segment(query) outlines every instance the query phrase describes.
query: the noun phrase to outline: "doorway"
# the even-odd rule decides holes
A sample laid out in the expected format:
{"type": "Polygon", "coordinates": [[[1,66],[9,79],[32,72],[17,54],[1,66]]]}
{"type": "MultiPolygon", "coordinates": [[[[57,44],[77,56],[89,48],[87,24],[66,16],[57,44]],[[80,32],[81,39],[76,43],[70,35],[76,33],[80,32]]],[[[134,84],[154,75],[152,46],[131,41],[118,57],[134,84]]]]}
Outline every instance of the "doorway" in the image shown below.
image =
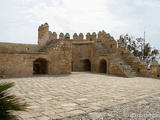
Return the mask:
{"type": "Polygon", "coordinates": [[[47,60],[46,60],[42,58],[38,58],[40,59],[36,59],[33,63],[33,74],[47,74],[48,72],[48,64],[47,60]]]}
{"type": "Polygon", "coordinates": [[[82,61],[83,63],[83,71],[91,71],[91,65],[90,60],[86,59],[82,61]]]}
{"type": "Polygon", "coordinates": [[[107,64],[106,60],[102,59],[100,62],[99,68],[99,72],[102,73],[107,73],[107,64]]]}

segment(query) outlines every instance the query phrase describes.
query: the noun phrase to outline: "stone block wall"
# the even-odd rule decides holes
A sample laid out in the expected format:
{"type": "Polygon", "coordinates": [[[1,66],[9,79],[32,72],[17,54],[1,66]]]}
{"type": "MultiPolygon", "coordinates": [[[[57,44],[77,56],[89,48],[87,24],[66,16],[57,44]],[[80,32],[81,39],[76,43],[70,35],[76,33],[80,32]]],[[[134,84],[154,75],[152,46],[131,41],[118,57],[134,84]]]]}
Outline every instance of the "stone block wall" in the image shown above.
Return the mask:
{"type": "Polygon", "coordinates": [[[56,46],[57,47],[51,48],[48,50],[49,56],[52,61],[50,65],[50,73],[48,74],[66,74],[71,73],[72,69],[71,71],[72,55],[72,45],[70,41],[66,40],[62,41],[56,46]]]}
{"type": "MultiPolygon", "coordinates": [[[[38,44],[36,45],[21,44],[7,43],[0,43],[0,75],[11,76],[29,76],[33,75],[33,67],[34,61],[41,58],[47,61],[47,74],[67,74],[73,71],[83,71],[88,70],[92,72],[104,72],[108,74],[122,76],[126,76],[123,70],[123,68],[125,65],[121,68],[116,64],[113,61],[110,55],[116,54],[123,58],[122,64],[125,60],[127,66],[131,66],[132,69],[136,72],[138,76],[149,77],[158,77],[160,74],[160,65],[156,61],[151,64],[151,70],[147,70],[147,65],[144,61],[140,61],[134,56],[127,51],[124,47],[122,41],[115,41],[113,37],[109,34],[104,31],[100,31],[97,35],[95,32],[91,33],[87,33],[85,39],[83,33],[75,33],[72,40],[70,37],[69,33],[64,34],[62,33],[58,34],[54,32],[49,31],[49,25],[46,23],[39,26],[38,31],[38,44]],[[102,45],[99,49],[102,53],[94,47],[95,43],[102,45]],[[102,66],[105,64],[106,68],[102,66]],[[101,70],[100,65],[102,68],[101,70]]],[[[120,57],[120,63],[122,59],[120,57]]]]}
{"type": "Polygon", "coordinates": [[[0,76],[5,76],[9,77],[14,76],[32,76],[33,74],[33,61],[38,58],[44,58],[48,59],[47,55],[45,54],[24,54],[8,53],[0,53],[0,76]]]}
{"type": "Polygon", "coordinates": [[[39,50],[37,49],[41,48],[36,44],[25,44],[11,43],[5,43],[1,42],[0,45],[0,52],[2,53],[6,53],[10,52],[15,53],[26,53],[35,52],[39,50]]]}
{"type": "Polygon", "coordinates": [[[82,42],[74,43],[73,41],[72,46],[72,65],[73,71],[83,71],[83,66],[84,60],[89,60],[91,64],[91,49],[92,43],[87,43],[89,42],[85,43],[85,42],[80,43],[82,42]]]}

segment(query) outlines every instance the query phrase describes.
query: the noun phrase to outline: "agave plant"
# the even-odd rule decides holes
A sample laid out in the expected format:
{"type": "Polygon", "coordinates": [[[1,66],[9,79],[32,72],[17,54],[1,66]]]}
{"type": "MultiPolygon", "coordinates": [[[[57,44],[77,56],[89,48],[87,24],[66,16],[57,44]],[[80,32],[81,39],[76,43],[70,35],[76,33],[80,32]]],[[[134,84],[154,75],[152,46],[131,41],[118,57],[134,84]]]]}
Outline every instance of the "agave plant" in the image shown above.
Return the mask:
{"type": "Polygon", "coordinates": [[[17,98],[13,95],[9,95],[8,93],[8,89],[14,86],[14,83],[0,83],[0,120],[17,120],[17,117],[16,116],[11,114],[11,111],[17,111],[24,110],[26,105],[19,102],[19,99],[17,98]]]}

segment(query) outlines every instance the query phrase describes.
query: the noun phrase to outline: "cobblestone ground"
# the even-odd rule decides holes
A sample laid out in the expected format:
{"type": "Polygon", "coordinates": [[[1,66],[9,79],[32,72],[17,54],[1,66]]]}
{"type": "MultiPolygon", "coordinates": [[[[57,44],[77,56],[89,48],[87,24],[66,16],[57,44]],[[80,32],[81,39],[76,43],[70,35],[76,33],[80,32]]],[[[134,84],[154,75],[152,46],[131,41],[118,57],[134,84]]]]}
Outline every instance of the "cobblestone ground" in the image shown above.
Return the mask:
{"type": "MultiPolygon", "coordinates": [[[[13,94],[20,98],[24,102],[28,104],[26,111],[13,113],[18,115],[20,119],[25,120],[45,120],[60,119],[81,114],[89,113],[93,113],[92,111],[102,110],[102,109],[117,105],[118,104],[126,103],[130,101],[134,101],[140,99],[160,93],[160,80],[148,78],[142,78],[138,77],[134,78],[127,78],[110,76],[99,74],[85,73],[81,73],[77,72],[70,75],[48,76],[21,78],[4,79],[0,80],[2,82],[6,81],[7,82],[15,82],[15,86],[9,92],[13,94]]],[[[97,113],[95,113],[92,118],[96,120],[97,113]]]]}
{"type": "Polygon", "coordinates": [[[119,104],[117,105],[113,105],[113,106],[98,110],[83,114],[69,117],[63,118],[63,120],[160,120],[160,94],[155,95],[151,96],[136,100],[128,102],[128,103],[119,104]]]}

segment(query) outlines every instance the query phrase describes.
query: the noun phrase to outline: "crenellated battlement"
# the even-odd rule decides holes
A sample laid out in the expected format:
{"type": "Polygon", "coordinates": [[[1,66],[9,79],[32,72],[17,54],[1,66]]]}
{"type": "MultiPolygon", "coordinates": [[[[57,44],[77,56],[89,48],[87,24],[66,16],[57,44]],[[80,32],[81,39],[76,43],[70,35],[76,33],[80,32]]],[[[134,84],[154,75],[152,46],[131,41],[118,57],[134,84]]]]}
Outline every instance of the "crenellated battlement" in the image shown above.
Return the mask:
{"type": "Polygon", "coordinates": [[[50,36],[50,40],[56,40],[57,38],[57,33],[55,32],[52,33],[51,31],[50,36]]]}
{"type": "Polygon", "coordinates": [[[96,41],[106,42],[113,41],[111,42],[115,41],[113,37],[108,33],[103,32],[102,34],[101,30],[97,35],[96,32],[84,34],[82,33],[77,34],[79,33],[75,33],[73,34],[73,38],[72,40],[69,33],[62,33],[62,32],[58,34],[55,32],[52,33],[51,31],[47,31],[49,32],[49,39],[50,41],[58,39],[62,40],[66,40],[81,41],[93,41],[98,42],[96,41]]]}
{"type": "Polygon", "coordinates": [[[40,38],[43,37],[44,34],[49,31],[49,27],[48,23],[44,23],[46,24],[41,24],[38,29],[38,39],[42,39],[40,38]]]}
{"type": "Polygon", "coordinates": [[[69,33],[62,33],[58,34],[55,32],[51,33],[53,32],[49,31],[49,27],[48,23],[44,23],[46,24],[43,24],[39,27],[38,32],[39,39],[38,40],[38,44],[41,46],[45,46],[46,44],[51,42],[55,40],[68,40],[72,42],[72,41],[77,42],[75,41],[79,42],[88,41],[98,42],[102,42],[107,48],[108,49],[113,52],[117,52],[117,44],[118,44],[116,40],[108,33],[107,34],[104,30],[100,31],[97,34],[96,32],[83,34],[84,33],[75,33],[73,34],[73,38],[72,40],[69,33]]]}
{"type": "MultiPolygon", "coordinates": [[[[99,43],[104,45],[107,50],[108,51],[109,51],[113,54],[119,54],[124,60],[127,64],[131,66],[132,70],[133,68],[137,74],[141,76],[147,76],[156,77],[156,76],[160,71],[160,65],[155,61],[152,63],[150,72],[149,70],[148,72],[147,63],[138,59],[127,50],[126,50],[122,41],[120,40],[116,41],[113,36],[103,30],[96,33],[97,32],[82,34],[84,33],[74,33],[73,35],[73,39],[71,38],[69,33],[62,33],[56,34],[58,33],[49,31],[49,27],[48,23],[46,23],[39,26],[38,31],[38,42],[40,46],[44,46],[48,43],[57,43],[51,41],[69,41],[75,43],[72,45],[79,45],[80,43],[86,45],[87,45],[86,43],[98,44],[99,43]]],[[[123,61],[122,59],[121,63],[123,61]]]]}
{"type": "Polygon", "coordinates": [[[105,32],[103,29],[103,31],[99,31],[97,34],[96,32],[84,34],[82,33],[77,34],[79,33],[74,33],[73,35],[73,39],[70,38],[70,34],[68,33],[64,34],[64,33],[57,34],[56,32],[51,33],[53,32],[49,31],[49,27],[48,23],[44,23],[46,24],[41,24],[41,26],[39,26],[38,31],[38,38],[39,42],[37,42],[41,45],[43,45],[39,43],[43,43],[44,45],[49,41],[55,40],[58,39],[63,40],[68,39],[66,40],[81,41],[85,40],[88,41],[96,41],[94,42],[99,41],[104,42],[115,41],[113,37],[111,36],[110,35],[110,34],[105,32]],[[86,36],[86,38],[83,37],[86,36]],[[43,42],[42,40],[43,38],[43,42]]]}

